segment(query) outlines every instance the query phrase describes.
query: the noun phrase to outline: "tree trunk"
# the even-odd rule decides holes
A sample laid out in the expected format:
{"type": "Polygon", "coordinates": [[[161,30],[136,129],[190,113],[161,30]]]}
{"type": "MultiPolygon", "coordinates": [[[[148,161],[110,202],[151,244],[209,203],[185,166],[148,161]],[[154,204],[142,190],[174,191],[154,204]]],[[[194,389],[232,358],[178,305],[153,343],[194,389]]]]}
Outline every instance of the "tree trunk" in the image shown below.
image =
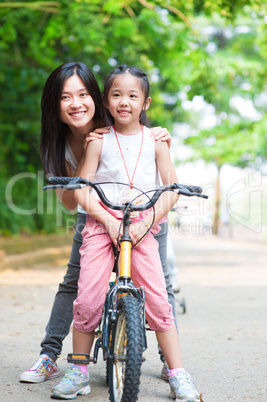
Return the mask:
{"type": "Polygon", "coordinates": [[[218,172],[216,180],[215,197],[215,208],[213,222],[213,233],[217,235],[218,233],[219,227],[220,209],[220,174],[221,166],[218,166],[218,172]]]}

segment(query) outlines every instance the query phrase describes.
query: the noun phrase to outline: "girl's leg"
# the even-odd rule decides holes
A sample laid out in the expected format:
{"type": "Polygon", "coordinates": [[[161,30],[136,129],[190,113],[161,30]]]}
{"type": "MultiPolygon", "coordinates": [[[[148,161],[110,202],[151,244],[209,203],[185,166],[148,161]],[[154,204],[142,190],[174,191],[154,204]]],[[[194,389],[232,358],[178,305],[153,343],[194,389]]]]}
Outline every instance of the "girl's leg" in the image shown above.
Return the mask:
{"type": "Polygon", "coordinates": [[[191,377],[183,368],[179,338],[178,332],[174,323],[174,318],[171,312],[171,306],[168,302],[164,278],[155,244],[155,240],[149,233],[137,248],[133,249],[132,258],[132,277],[136,287],[143,286],[146,293],[146,316],[150,327],[156,331],[158,342],[170,367],[170,373],[168,369],[168,378],[170,383],[171,391],[170,396],[175,399],[180,400],[187,400],[199,402],[200,398],[199,394],[195,388],[191,377]]]}
{"type": "Polygon", "coordinates": [[[73,327],[73,353],[90,354],[90,353],[94,340],[95,331],[87,332],[81,332],[76,329],[74,325],[73,327]]]}
{"type": "MultiPolygon", "coordinates": [[[[90,354],[91,349],[94,341],[94,331],[97,327],[101,318],[106,292],[108,288],[114,261],[114,256],[112,248],[112,242],[104,227],[92,218],[88,216],[87,223],[83,232],[83,244],[80,250],[81,258],[81,268],[78,286],[78,294],[73,306],[74,319],[73,340],[73,353],[90,354]]],[[[89,381],[88,364],[74,364],[65,374],[61,382],[52,389],[51,396],[63,399],[75,399],[78,394],[86,395],[91,392],[89,381]]]]}
{"type": "MultiPolygon", "coordinates": [[[[59,384],[53,387],[51,391],[51,397],[59,399],[75,399],[79,395],[88,395],[91,391],[89,379],[88,364],[73,364],[66,372],[64,376],[61,380],[59,384]]],[[[94,340],[94,332],[80,332],[73,326],[73,353],[89,354],[94,340]]]]}
{"type": "Polygon", "coordinates": [[[149,233],[139,245],[132,250],[132,278],[134,283],[137,287],[144,286],[146,297],[146,307],[145,305],[146,318],[151,329],[164,332],[169,330],[174,325],[174,318],[172,310],[172,307],[168,301],[164,277],[158,252],[158,246],[153,236],[149,233]]]}
{"type": "MultiPolygon", "coordinates": [[[[78,294],[73,306],[74,325],[77,330],[83,333],[94,331],[98,326],[101,319],[104,304],[107,291],[109,286],[109,282],[114,263],[114,256],[112,242],[104,227],[94,219],[88,216],[87,223],[83,232],[83,244],[80,250],[81,258],[81,268],[78,286],[78,294]]],[[[81,353],[87,353],[86,351],[81,353]]]]}
{"type": "Polygon", "coordinates": [[[179,337],[175,324],[169,331],[164,332],[156,331],[156,335],[158,342],[159,345],[162,351],[170,369],[181,368],[183,367],[179,337]]]}

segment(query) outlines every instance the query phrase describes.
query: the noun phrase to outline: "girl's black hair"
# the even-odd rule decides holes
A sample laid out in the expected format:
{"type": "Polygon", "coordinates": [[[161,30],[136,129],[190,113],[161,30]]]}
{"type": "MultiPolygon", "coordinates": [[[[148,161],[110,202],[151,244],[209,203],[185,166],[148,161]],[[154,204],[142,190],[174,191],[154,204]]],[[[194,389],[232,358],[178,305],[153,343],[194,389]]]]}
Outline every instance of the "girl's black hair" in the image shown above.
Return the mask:
{"type": "MultiPolygon", "coordinates": [[[[115,78],[119,75],[126,74],[124,73],[129,73],[137,78],[141,79],[141,85],[145,98],[145,102],[149,96],[150,90],[150,86],[149,82],[148,77],[142,70],[136,67],[130,66],[124,64],[115,69],[110,73],[108,75],[105,80],[104,87],[103,95],[104,101],[108,102],[107,101],[109,92],[113,83],[115,78]]],[[[144,125],[149,127],[149,123],[147,115],[145,110],[142,110],[140,117],[140,124],[144,125]]],[[[108,109],[105,109],[106,117],[110,123],[110,124],[114,124],[114,118],[110,113],[108,109]]]]}
{"type": "Polygon", "coordinates": [[[40,149],[42,162],[45,172],[57,176],[67,176],[65,164],[65,151],[66,139],[69,132],[68,125],[62,122],[60,118],[60,105],[61,95],[65,81],[74,74],[78,75],[83,82],[95,104],[95,108],[94,121],[103,120],[104,116],[102,98],[100,89],[94,75],[86,64],[79,62],[68,62],[56,68],[48,78],[45,84],[42,96],[41,105],[42,112],[41,125],[41,132],[40,149]]]}

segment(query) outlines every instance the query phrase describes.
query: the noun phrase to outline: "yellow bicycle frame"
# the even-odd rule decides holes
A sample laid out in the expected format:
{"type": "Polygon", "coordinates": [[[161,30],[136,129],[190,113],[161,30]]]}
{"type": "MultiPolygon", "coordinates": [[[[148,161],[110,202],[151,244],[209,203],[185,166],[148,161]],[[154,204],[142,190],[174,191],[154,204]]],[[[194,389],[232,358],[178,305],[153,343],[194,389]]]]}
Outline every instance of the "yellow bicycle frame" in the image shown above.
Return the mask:
{"type": "Polygon", "coordinates": [[[120,245],[120,277],[131,277],[131,243],[132,242],[123,240],[120,245]]]}

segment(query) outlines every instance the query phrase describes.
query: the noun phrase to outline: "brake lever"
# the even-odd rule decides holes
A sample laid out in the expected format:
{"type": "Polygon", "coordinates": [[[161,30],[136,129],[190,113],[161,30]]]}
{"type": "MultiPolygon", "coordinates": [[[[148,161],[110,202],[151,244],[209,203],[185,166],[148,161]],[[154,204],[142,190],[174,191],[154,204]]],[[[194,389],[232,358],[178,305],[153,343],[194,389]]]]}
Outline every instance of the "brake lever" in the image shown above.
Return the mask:
{"type": "Polygon", "coordinates": [[[76,183],[71,183],[71,182],[63,187],[68,190],[73,190],[80,189],[86,187],[86,184],[76,183]]]}

